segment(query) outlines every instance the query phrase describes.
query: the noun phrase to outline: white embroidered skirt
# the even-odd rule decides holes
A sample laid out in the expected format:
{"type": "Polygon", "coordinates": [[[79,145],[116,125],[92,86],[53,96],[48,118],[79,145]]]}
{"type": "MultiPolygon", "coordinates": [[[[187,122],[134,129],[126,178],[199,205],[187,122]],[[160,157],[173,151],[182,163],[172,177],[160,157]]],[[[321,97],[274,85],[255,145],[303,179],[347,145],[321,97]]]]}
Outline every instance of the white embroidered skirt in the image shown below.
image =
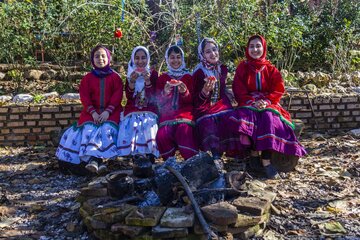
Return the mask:
{"type": "Polygon", "coordinates": [[[106,122],[100,125],[96,125],[91,123],[86,123],[80,127],[74,125],[67,129],[62,136],[57,150],[56,155],[60,160],[76,164],[79,164],[81,161],[88,162],[91,156],[104,159],[107,158],[112,158],[117,156],[116,139],[117,139],[118,127],[114,123],[106,122]]]}
{"type": "Polygon", "coordinates": [[[129,114],[125,117],[121,117],[118,134],[117,143],[118,152],[119,156],[123,156],[139,154],[152,154],[158,157],[159,153],[156,143],[156,134],[158,130],[157,119],[157,115],[151,112],[134,112],[129,114]]]}

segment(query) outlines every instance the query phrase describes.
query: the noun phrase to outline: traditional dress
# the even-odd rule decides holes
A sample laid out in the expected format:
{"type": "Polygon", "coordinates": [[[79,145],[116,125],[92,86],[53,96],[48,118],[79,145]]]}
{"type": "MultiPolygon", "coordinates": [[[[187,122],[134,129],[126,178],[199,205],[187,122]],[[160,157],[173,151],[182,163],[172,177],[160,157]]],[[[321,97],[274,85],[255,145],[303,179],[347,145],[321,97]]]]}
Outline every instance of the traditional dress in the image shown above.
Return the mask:
{"type": "Polygon", "coordinates": [[[91,61],[94,68],[91,72],[84,76],[81,81],[79,91],[83,109],[80,115],[79,121],[65,131],[60,141],[56,154],[59,160],[76,164],[80,164],[80,162],[88,162],[90,157],[94,157],[103,159],[115,157],[117,153],[116,143],[123,91],[123,85],[120,76],[110,68],[109,64],[111,59],[110,52],[104,47],[100,47],[106,50],[109,61],[108,65],[101,69],[96,67],[93,60],[96,47],[91,54],[91,61]],[[95,124],[91,114],[96,111],[100,115],[103,111],[108,111],[110,115],[106,122],[99,124],[95,124]]]}
{"type": "Polygon", "coordinates": [[[237,110],[237,115],[230,118],[237,126],[237,131],[250,136],[254,144],[254,149],[258,151],[271,150],[290,155],[302,156],[306,153],[304,149],[298,141],[293,131],[294,127],[289,113],[281,107],[279,103],[281,98],[285,91],[284,82],[280,73],[276,67],[266,60],[266,40],[261,36],[256,35],[250,38],[248,44],[246,51],[247,60],[241,62],[236,70],[232,88],[235,98],[239,105],[237,110]],[[261,39],[264,51],[262,56],[258,59],[253,59],[249,53],[249,44],[251,40],[257,38],[261,39]],[[261,99],[269,103],[265,109],[257,109],[252,104],[261,99]]]}
{"type": "Polygon", "coordinates": [[[192,102],[193,82],[192,77],[185,68],[184,54],[180,47],[182,58],[182,64],[178,69],[174,69],[170,66],[168,58],[168,49],[165,55],[168,68],[168,72],[164,73],[159,77],[157,85],[157,97],[159,116],[159,128],[156,139],[161,156],[166,160],[169,156],[174,156],[176,150],[178,149],[183,158],[186,159],[198,153],[197,145],[195,141],[193,132],[195,124],[193,120],[192,108],[192,102]],[[164,87],[166,83],[171,81],[171,79],[181,80],[186,85],[187,89],[184,93],[179,93],[179,86],[174,86],[172,91],[168,95],[164,93],[164,87]]]}
{"type": "Polygon", "coordinates": [[[230,131],[226,128],[230,123],[229,118],[234,115],[234,112],[230,101],[226,93],[226,79],[228,71],[227,67],[219,63],[214,65],[207,62],[203,55],[202,43],[208,39],[204,38],[199,46],[198,51],[201,61],[196,67],[193,74],[193,77],[195,84],[193,99],[194,105],[194,115],[196,120],[197,136],[202,150],[211,152],[216,155],[220,155],[224,152],[233,153],[246,149],[249,143],[243,140],[239,134],[230,131]],[[217,80],[213,89],[208,96],[205,96],[202,91],[206,79],[204,78],[214,76],[217,80]]]}
{"type": "Polygon", "coordinates": [[[139,49],[145,52],[147,56],[147,62],[146,71],[150,71],[149,62],[150,64],[150,56],[148,51],[144,46],[139,46],[134,49],[128,67],[127,79],[125,91],[126,91],[127,102],[124,110],[121,114],[121,119],[117,141],[118,155],[123,156],[141,154],[152,154],[157,158],[159,155],[156,142],[156,134],[158,129],[157,120],[157,110],[155,100],[156,82],[159,74],[154,70],[151,71],[150,78],[150,84],[146,86],[144,77],[141,75],[137,78],[134,89],[130,89],[129,85],[131,73],[137,69],[137,67],[134,63],[135,54],[139,49]]]}

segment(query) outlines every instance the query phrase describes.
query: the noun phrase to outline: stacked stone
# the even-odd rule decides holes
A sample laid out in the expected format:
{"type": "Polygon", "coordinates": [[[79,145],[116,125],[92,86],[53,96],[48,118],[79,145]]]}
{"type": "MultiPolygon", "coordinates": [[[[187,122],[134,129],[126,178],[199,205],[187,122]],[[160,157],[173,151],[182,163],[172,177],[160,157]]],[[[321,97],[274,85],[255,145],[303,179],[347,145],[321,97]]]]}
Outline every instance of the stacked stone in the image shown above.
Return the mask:
{"type": "MultiPolygon", "coordinates": [[[[98,239],[110,240],[113,239],[146,239],[150,240],[157,239],[207,239],[199,223],[196,219],[192,208],[186,207],[179,208],[158,206],[149,206],[140,208],[134,205],[124,203],[121,199],[115,199],[108,196],[106,188],[107,184],[104,177],[100,177],[95,180],[82,189],[78,199],[81,204],[80,213],[89,232],[98,239]]],[[[202,207],[202,211],[206,220],[212,229],[220,236],[226,236],[226,240],[235,238],[246,239],[253,236],[261,235],[263,229],[265,228],[270,216],[269,210],[272,202],[275,198],[277,194],[264,190],[266,185],[257,181],[251,181],[246,183],[246,189],[249,197],[240,197],[230,201],[221,202],[202,207]]]]}

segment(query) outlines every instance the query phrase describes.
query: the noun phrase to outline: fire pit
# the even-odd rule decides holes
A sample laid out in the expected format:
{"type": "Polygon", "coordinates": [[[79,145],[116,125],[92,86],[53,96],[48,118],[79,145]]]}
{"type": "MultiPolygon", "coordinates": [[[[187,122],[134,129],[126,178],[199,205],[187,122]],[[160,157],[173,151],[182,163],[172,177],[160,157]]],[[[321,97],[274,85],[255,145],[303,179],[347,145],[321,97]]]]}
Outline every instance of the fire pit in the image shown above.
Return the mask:
{"type": "Polygon", "coordinates": [[[183,162],[177,162],[175,158],[171,158],[156,167],[142,171],[140,162],[133,163],[140,168],[130,171],[114,171],[103,177],[99,177],[90,182],[87,187],[83,188],[78,198],[81,204],[80,213],[89,232],[99,239],[152,239],[192,237],[196,239],[206,239],[210,237],[233,236],[245,239],[258,233],[265,227],[269,217],[269,211],[271,203],[275,198],[275,194],[266,190],[263,183],[257,185],[255,180],[248,180],[243,172],[233,172],[227,173],[217,169],[211,156],[206,153],[201,153],[183,162]],[[179,175],[183,182],[179,183],[179,175]]]}

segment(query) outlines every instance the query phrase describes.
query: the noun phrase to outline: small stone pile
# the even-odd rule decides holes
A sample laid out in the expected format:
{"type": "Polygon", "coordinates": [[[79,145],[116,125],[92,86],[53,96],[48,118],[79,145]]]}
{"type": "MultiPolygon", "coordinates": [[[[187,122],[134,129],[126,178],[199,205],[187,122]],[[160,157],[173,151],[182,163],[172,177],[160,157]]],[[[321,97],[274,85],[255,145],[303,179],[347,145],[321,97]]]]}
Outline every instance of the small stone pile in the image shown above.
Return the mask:
{"type": "MultiPolygon", "coordinates": [[[[81,192],[77,199],[81,203],[80,214],[87,229],[92,235],[99,239],[109,240],[114,239],[207,239],[207,238],[190,205],[182,207],[151,206],[139,207],[134,204],[128,204],[126,199],[118,199],[112,198],[108,195],[107,182],[105,177],[99,177],[80,190],[81,192]]],[[[214,204],[203,206],[201,209],[204,216],[211,229],[224,239],[231,239],[235,238],[246,239],[253,236],[261,235],[269,220],[271,204],[274,200],[277,194],[267,190],[266,184],[257,180],[249,180],[242,186],[246,193],[246,196],[240,197],[227,201],[221,201],[214,204]]]]}

